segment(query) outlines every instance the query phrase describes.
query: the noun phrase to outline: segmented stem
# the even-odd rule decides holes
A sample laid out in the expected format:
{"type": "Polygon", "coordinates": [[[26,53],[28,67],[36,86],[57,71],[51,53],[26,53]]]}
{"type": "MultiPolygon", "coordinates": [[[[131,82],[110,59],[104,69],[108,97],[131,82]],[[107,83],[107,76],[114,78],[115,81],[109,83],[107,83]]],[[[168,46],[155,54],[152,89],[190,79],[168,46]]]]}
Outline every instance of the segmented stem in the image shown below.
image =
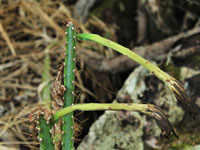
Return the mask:
{"type": "Polygon", "coordinates": [[[40,143],[40,150],[54,150],[54,146],[51,133],[50,134],[51,128],[52,124],[51,126],[49,122],[48,124],[47,122],[44,118],[43,116],[40,116],[39,120],[39,124],[37,125],[38,135],[38,139],[40,143]]]}
{"type": "MultiPolygon", "coordinates": [[[[64,85],[66,89],[66,91],[64,95],[64,106],[62,107],[67,107],[73,105],[74,99],[74,92],[75,68],[75,59],[76,33],[75,28],[72,22],[70,22],[67,24],[66,33],[65,31],[66,37],[66,52],[65,61],[64,66],[65,64],[64,71],[64,85]]],[[[73,127],[74,125],[73,116],[73,112],[70,113],[62,118],[63,122],[63,126],[62,129],[63,133],[62,138],[62,150],[72,150],[74,147],[74,139],[73,141],[74,133],[73,127]]]]}
{"type": "MultiPolygon", "coordinates": [[[[51,127],[52,129],[52,124],[49,123],[49,121],[46,121],[42,114],[41,116],[38,116],[39,118],[37,126],[38,134],[38,139],[40,142],[40,149],[43,150],[54,150],[54,145],[52,140],[52,136],[50,132],[51,127]]],[[[47,54],[44,59],[44,64],[43,69],[42,80],[45,84],[45,85],[42,91],[42,101],[43,103],[47,103],[49,110],[50,108],[50,104],[51,100],[50,95],[50,56],[47,54]]],[[[41,113],[42,112],[38,113],[41,114],[41,113]]],[[[45,113],[44,111],[43,114],[45,113]]]]}

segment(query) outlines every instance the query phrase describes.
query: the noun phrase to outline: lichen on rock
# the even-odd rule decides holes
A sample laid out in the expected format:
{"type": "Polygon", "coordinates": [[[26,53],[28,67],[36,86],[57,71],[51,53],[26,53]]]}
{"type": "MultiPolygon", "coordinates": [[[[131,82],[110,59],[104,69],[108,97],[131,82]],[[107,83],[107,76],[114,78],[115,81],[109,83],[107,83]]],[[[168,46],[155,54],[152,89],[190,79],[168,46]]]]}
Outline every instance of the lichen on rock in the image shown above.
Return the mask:
{"type": "MultiPolygon", "coordinates": [[[[108,150],[114,150],[119,149],[128,150],[133,149],[142,150],[150,148],[159,148],[162,146],[157,144],[161,131],[160,129],[153,119],[151,119],[142,114],[136,112],[124,111],[116,112],[118,111],[106,111],[92,126],[87,136],[79,146],[77,150],[85,150],[83,149],[92,150],[99,150],[103,149],[108,150]]],[[[165,84],[155,77],[145,69],[140,66],[135,69],[128,77],[120,91],[118,92],[116,101],[122,103],[146,103],[153,104],[161,108],[167,116],[171,124],[175,125],[183,119],[184,113],[183,109],[178,105],[175,97],[168,88],[165,84]]],[[[180,71],[183,69],[181,67],[180,71]]],[[[184,79],[186,77],[181,77],[184,79]]]]}

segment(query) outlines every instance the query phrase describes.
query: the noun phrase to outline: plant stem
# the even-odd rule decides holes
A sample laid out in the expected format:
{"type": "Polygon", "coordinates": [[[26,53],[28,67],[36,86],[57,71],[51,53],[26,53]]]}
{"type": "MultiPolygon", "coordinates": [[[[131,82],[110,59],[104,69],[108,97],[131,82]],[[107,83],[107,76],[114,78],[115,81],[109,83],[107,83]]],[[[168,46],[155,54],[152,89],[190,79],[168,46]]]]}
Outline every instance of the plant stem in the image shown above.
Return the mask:
{"type": "Polygon", "coordinates": [[[171,133],[178,138],[178,137],[175,131],[165,115],[160,108],[154,105],[150,104],[146,104],[122,103],[110,103],[112,104],[104,103],[99,104],[95,103],[91,103],[87,104],[76,104],[65,108],[56,112],[53,117],[55,121],[56,121],[60,120],[58,119],[72,112],[77,110],[84,111],[88,111],[107,110],[120,110],[133,111],[137,111],[145,114],[150,116],[150,117],[154,118],[157,123],[161,129],[161,137],[163,138],[167,138],[169,137],[171,133]]]}
{"type": "Polygon", "coordinates": [[[150,104],[140,104],[128,103],[130,104],[124,103],[113,103],[109,104],[105,103],[97,104],[99,103],[90,103],[88,104],[77,104],[70,106],[58,111],[54,114],[54,120],[57,121],[62,117],[72,112],[77,110],[84,111],[89,111],[106,110],[119,110],[134,111],[138,111],[143,113],[148,114],[147,109],[150,104]]]}
{"type": "Polygon", "coordinates": [[[151,63],[147,60],[138,55],[129,49],[118,44],[114,42],[104,38],[100,36],[95,34],[86,33],[82,33],[77,35],[78,39],[83,40],[90,40],[113,49],[122,54],[127,56],[133,60],[140,64],[150,71],[151,73],[155,75],[166,84],[169,88],[174,94],[178,101],[180,101],[184,107],[193,119],[194,119],[197,113],[194,102],[188,97],[182,85],[174,78],[168,74],[163,71],[159,68],[151,63]]]}
{"type": "Polygon", "coordinates": [[[40,150],[54,150],[54,145],[52,141],[52,137],[50,131],[52,126],[51,123],[47,124],[46,121],[42,115],[39,119],[38,132],[38,136],[40,143],[40,150]]]}
{"type": "Polygon", "coordinates": [[[50,58],[49,54],[47,54],[44,59],[44,64],[43,69],[42,80],[45,84],[45,85],[42,92],[42,101],[48,104],[50,109],[51,100],[50,91],[50,58]]]}
{"type": "MultiPolygon", "coordinates": [[[[67,24],[66,33],[65,31],[66,37],[66,54],[65,58],[64,77],[64,85],[66,89],[66,91],[64,95],[64,108],[69,106],[73,105],[74,99],[74,87],[75,73],[74,75],[75,67],[75,59],[76,33],[74,25],[73,26],[72,22],[70,22],[67,24]]],[[[73,128],[74,124],[73,117],[73,112],[70,113],[62,118],[63,123],[62,132],[63,130],[62,140],[63,146],[62,144],[62,149],[65,150],[72,150],[74,147],[74,132],[73,128]]]]}
{"type": "MultiPolygon", "coordinates": [[[[38,135],[40,143],[40,150],[54,150],[54,146],[51,134],[49,131],[51,130],[52,126],[52,124],[47,124],[45,119],[44,118],[42,114],[39,119],[39,124],[37,125],[38,131],[38,135]]],[[[42,102],[47,104],[47,106],[49,110],[51,106],[50,87],[50,58],[49,54],[47,54],[44,59],[44,64],[43,68],[42,81],[46,84],[43,89],[42,92],[42,102]]]]}
{"type": "Polygon", "coordinates": [[[93,41],[117,51],[122,54],[127,56],[133,60],[140,64],[146,68],[151,72],[157,76],[159,78],[164,81],[165,80],[169,78],[171,78],[171,76],[164,72],[159,68],[154,65],[147,60],[140,56],[135,53],[129,49],[125,47],[110,40],[104,38],[100,36],[95,34],[85,33],[82,33],[77,35],[77,37],[81,40],[89,40],[93,41]]]}

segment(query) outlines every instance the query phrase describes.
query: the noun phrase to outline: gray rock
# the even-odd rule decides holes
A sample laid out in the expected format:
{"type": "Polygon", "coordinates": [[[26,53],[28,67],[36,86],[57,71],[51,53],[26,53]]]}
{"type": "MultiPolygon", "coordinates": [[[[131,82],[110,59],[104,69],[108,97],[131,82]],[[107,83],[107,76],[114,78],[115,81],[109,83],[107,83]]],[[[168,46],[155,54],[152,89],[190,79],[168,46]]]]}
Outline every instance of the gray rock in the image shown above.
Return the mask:
{"type": "MultiPolygon", "coordinates": [[[[140,150],[152,148],[160,148],[160,146],[156,144],[161,131],[155,121],[151,119],[147,119],[145,115],[135,112],[131,112],[129,111],[125,112],[121,111],[106,111],[91,127],[89,133],[86,138],[84,138],[83,142],[79,145],[78,150],[103,150],[112,150],[121,149],[126,150],[135,149],[140,150]]],[[[122,88],[117,95],[118,102],[127,102],[127,97],[130,97],[128,102],[139,103],[152,103],[160,107],[167,114],[169,121],[173,124],[181,121],[183,117],[184,113],[181,107],[177,105],[177,101],[175,97],[165,84],[154,77],[144,68],[140,66],[133,71],[129,76],[125,82],[122,88]],[[149,92],[149,91],[153,92],[154,97],[148,97],[148,94],[145,98],[145,93],[149,92]],[[147,79],[154,81],[154,84],[152,84],[147,79]],[[150,85],[146,83],[149,82],[150,85]]],[[[182,76],[183,80],[186,77],[182,76]]]]}
{"type": "Polygon", "coordinates": [[[77,14],[81,19],[83,22],[85,21],[88,15],[90,8],[94,5],[97,0],[80,0],[76,3],[75,8],[75,10],[77,14]]]}

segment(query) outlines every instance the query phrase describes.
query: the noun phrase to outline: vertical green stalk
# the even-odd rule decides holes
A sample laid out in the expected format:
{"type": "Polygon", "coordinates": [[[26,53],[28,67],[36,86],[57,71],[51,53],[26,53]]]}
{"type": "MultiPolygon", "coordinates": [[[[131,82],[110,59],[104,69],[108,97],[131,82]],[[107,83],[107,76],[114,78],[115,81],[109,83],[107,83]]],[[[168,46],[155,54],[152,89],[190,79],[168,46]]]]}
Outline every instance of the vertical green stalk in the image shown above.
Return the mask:
{"type": "Polygon", "coordinates": [[[44,64],[43,69],[42,80],[45,84],[45,85],[42,91],[42,101],[48,103],[50,109],[51,98],[50,93],[50,58],[49,54],[47,54],[44,59],[44,64]]]}
{"type": "MultiPolygon", "coordinates": [[[[42,110],[38,110],[39,113],[37,114],[41,114],[41,116],[39,115],[38,125],[37,126],[38,134],[38,138],[40,142],[40,150],[54,150],[54,146],[52,138],[50,131],[52,126],[52,124],[44,118],[45,113],[46,112],[42,110]]],[[[48,109],[50,109],[50,103],[51,99],[50,94],[50,56],[47,54],[45,57],[44,61],[43,72],[42,79],[44,83],[45,81],[45,86],[42,91],[42,102],[48,104],[48,109]]]]}
{"type": "Polygon", "coordinates": [[[51,131],[51,125],[52,127],[51,123],[50,123],[46,120],[44,118],[42,114],[39,119],[39,124],[37,125],[38,135],[38,139],[40,143],[40,150],[54,150],[54,145],[52,141],[53,141],[52,138],[50,131],[51,131]]]}
{"type": "MultiPolygon", "coordinates": [[[[75,69],[75,59],[76,33],[75,28],[72,22],[70,22],[67,24],[66,33],[65,31],[66,39],[66,52],[65,61],[64,66],[65,64],[64,71],[64,86],[66,87],[66,91],[64,95],[64,108],[69,106],[73,105],[74,99],[74,87],[75,73],[74,75],[75,69]]],[[[70,150],[74,149],[74,129],[73,112],[70,113],[62,118],[63,123],[62,132],[63,133],[62,138],[62,150],[70,150]]]]}

